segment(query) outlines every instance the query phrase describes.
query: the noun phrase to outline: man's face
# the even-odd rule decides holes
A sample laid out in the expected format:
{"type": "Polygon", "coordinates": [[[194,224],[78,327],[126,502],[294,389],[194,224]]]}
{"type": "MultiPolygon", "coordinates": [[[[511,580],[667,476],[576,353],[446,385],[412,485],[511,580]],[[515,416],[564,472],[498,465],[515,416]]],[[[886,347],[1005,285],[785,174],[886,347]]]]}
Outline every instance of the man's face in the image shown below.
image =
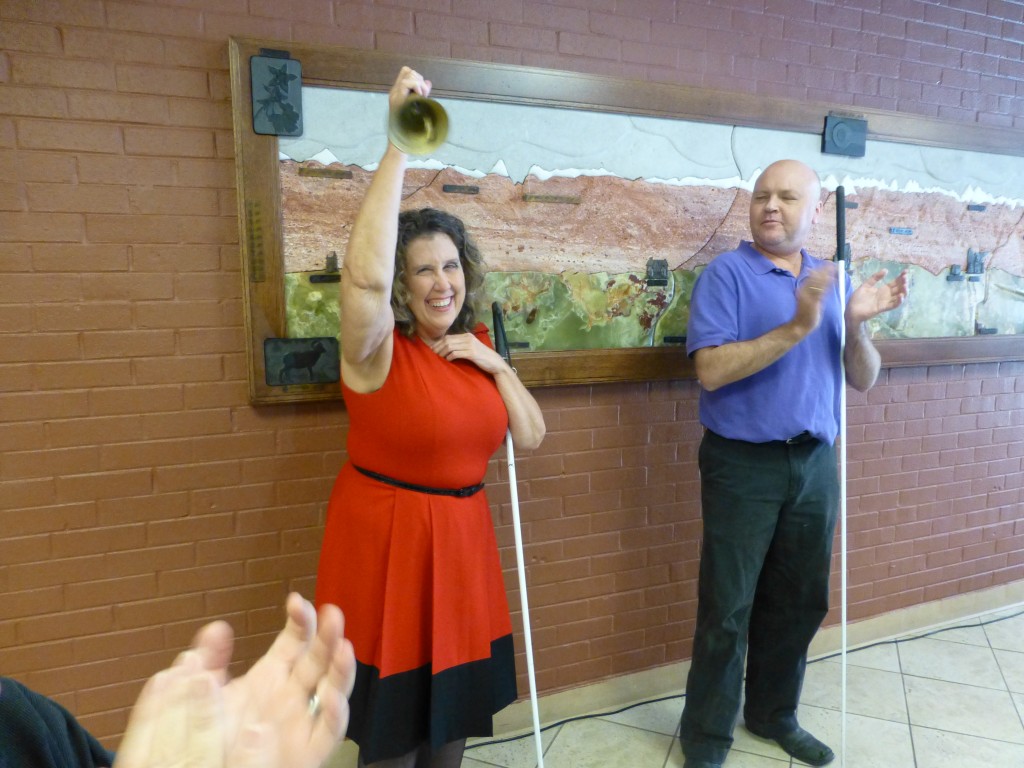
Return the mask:
{"type": "Polygon", "coordinates": [[[798,253],[805,243],[821,210],[820,187],[816,176],[811,169],[799,162],[786,160],[774,163],[766,168],[756,181],[750,204],[750,226],[755,246],[768,256],[788,257],[798,253]]]}

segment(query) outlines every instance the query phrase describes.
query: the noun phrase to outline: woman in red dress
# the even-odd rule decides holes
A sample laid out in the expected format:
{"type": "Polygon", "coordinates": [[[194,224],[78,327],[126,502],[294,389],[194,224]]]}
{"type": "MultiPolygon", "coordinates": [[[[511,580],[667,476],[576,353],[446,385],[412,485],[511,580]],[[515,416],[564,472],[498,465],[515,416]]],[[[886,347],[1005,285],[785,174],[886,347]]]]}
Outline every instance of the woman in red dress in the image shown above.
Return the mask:
{"type": "MultiPolygon", "coordinates": [[[[458,218],[433,208],[399,213],[406,155],[389,142],[352,228],[341,278],[341,366],[343,393],[350,416],[347,462],[340,471],[330,499],[316,587],[316,604],[335,603],[343,609],[358,663],[348,735],[360,745],[360,766],[438,768],[460,765],[466,737],[491,735],[493,714],[517,698],[512,631],[491,515],[481,481],[508,428],[518,448],[535,449],[546,433],[540,407],[491,344],[485,326],[476,319],[475,299],[483,283],[483,261],[458,218]]],[[[404,67],[389,93],[389,108],[396,111],[411,94],[429,95],[430,81],[404,67]]]]}

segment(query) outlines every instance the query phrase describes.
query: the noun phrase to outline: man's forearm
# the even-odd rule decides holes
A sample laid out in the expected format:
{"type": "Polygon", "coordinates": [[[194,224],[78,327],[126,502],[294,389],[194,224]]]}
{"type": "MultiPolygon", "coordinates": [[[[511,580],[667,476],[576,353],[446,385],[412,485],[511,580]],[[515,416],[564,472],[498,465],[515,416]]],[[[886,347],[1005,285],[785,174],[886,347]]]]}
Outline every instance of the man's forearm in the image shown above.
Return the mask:
{"type": "Polygon", "coordinates": [[[705,390],[712,391],[750,376],[762,370],[778,360],[807,335],[793,322],[782,325],[755,339],[733,342],[719,346],[702,348],[695,353],[694,360],[699,382],[705,390]]]}
{"type": "Polygon", "coordinates": [[[847,327],[846,345],[844,352],[844,359],[846,378],[847,382],[858,391],[864,392],[871,388],[874,384],[880,371],[881,363],[880,355],[870,338],[864,323],[857,323],[854,328],[847,327]]]}

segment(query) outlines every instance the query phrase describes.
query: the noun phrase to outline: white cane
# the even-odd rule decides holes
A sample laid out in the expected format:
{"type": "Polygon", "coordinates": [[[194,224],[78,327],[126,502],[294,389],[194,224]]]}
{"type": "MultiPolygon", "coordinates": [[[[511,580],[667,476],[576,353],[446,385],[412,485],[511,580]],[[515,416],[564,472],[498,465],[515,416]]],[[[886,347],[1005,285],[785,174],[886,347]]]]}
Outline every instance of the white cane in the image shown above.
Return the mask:
{"type": "Polygon", "coordinates": [[[840,442],[839,469],[840,483],[841,590],[841,723],[840,768],[846,766],[847,646],[847,458],[846,383],[844,357],[846,340],[845,323],[846,291],[846,258],[845,189],[841,185],[836,190],[837,250],[838,282],[840,309],[840,357],[839,361],[840,375],[839,383],[840,393],[840,422],[839,426],[840,442]]]}
{"type": "MultiPolygon", "coordinates": [[[[512,435],[509,429],[506,433],[506,446],[510,493],[513,516],[513,525],[517,559],[519,587],[524,631],[524,638],[537,760],[537,768],[544,768],[543,751],[537,697],[530,622],[524,557],[512,435]]],[[[498,302],[494,302],[492,306],[495,347],[510,366],[511,362],[504,328],[502,310],[498,302]]]]}

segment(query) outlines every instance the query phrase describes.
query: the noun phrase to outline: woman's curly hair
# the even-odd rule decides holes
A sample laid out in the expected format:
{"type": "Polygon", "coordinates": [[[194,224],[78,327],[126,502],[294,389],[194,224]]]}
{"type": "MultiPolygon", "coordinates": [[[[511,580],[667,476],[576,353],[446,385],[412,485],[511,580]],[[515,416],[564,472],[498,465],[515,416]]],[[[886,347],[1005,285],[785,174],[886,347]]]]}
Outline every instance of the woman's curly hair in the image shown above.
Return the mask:
{"type": "Polygon", "coordinates": [[[471,332],[477,325],[477,306],[483,286],[486,268],[479,250],[466,231],[463,223],[458,217],[438,209],[425,208],[405,211],[399,214],[394,276],[391,303],[397,328],[408,338],[415,334],[415,319],[408,305],[410,295],[405,283],[408,245],[416,238],[440,233],[448,236],[456,246],[465,278],[466,293],[463,307],[450,328],[449,333],[471,332]]]}

